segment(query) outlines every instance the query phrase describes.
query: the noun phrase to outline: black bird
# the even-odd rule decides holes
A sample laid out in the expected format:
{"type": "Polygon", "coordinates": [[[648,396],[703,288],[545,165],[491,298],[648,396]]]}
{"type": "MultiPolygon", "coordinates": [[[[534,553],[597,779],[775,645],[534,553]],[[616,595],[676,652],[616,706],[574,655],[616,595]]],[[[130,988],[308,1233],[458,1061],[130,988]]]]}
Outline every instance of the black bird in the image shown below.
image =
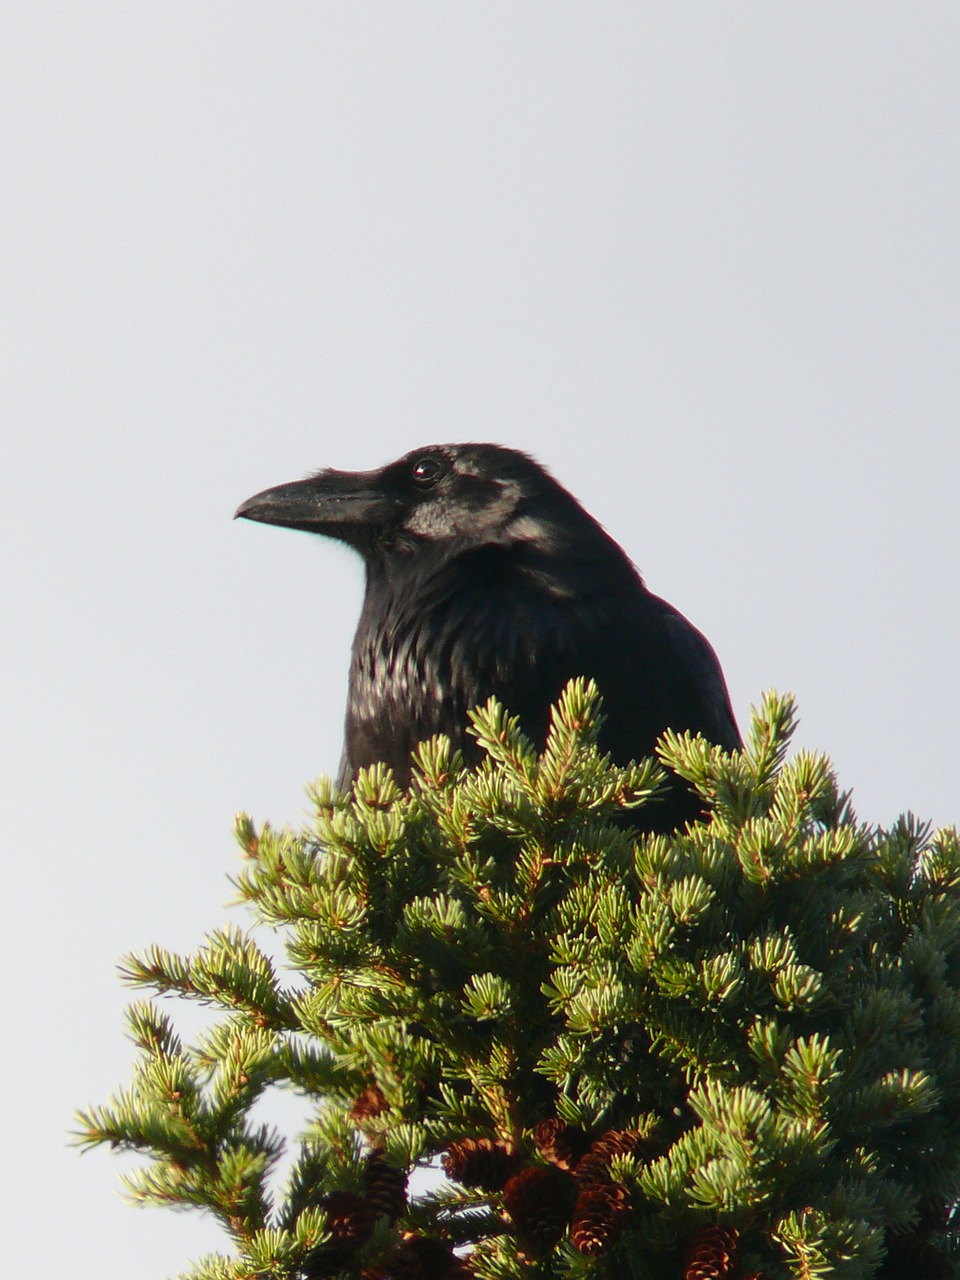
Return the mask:
{"type": "MultiPolygon", "coordinates": [[[[469,761],[477,759],[478,746],[466,732],[467,711],[494,695],[519,718],[524,731],[541,746],[547,733],[550,707],[572,676],[594,677],[603,696],[605,720],[599,744],[620,764],[651,754],[663,729],[691,730],[730,750],[741,744],[719,660],[707,640],[671,605],[649,592],[626,554],[576,500],[529,455],[490,443],[423,447],[378,470],[356,473],[331,470],[256,494],[239,507],[237,517],[318,533],[344,541],[362,555],[366,570],[365,596],[352,651],[340,785],[346,787],[359,769],[379,760],[391,766],[400,785],[409,783],[411,749],[435,733],[446,733],[469,761]]],[[[700,807],[679,784],[665,801],[645,811],[643,825],[667,830],[696,815],[700,807]]]]}

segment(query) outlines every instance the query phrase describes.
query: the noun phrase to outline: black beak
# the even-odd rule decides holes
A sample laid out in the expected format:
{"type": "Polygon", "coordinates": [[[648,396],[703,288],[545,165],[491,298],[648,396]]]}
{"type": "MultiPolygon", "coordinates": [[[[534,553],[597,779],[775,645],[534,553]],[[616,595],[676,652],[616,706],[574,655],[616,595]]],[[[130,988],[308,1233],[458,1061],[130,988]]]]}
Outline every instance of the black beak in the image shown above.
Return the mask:
{"type": "Polygon", "coordinates": [[[398,505],[378,487],[379,472],[352,473],[329,470],[303,480],[265,490],[242,502],[234,517],[295,529],[325,534],[355,545],[367,541],[373,531],[386,524],[398,505]]]}

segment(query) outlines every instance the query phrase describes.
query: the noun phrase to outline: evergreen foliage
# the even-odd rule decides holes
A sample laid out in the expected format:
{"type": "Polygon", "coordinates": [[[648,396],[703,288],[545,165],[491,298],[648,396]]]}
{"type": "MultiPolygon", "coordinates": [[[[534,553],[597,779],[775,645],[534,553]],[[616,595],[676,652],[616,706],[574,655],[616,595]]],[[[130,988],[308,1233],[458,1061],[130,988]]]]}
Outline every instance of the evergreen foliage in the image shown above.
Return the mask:
{"type": "Polygon", "coordinates": [[[858,823],[825,758],[802,752],[786,760],[795,712],[789,697],[766,696],[742,753],[726,753],[690,736],[665,734],[660,757],[704,797],[705,819],[670,837],[632,833],[630,814],[655,800],[663,772],[654,760],[619,769],[597,753],[598,701],[594,686],[572,681],[555,710],[549,741],[540,756],[494,700],[472,715],[486,760],[471,772],[440,738],[419,748],[411,789],[402,794],[382,766],[364,771],[348,796],[317,784],[313,828],[296,834],[237,820],[246,863],[236,884],[256,923],[282,934],[290,969],[283,978],[249,931],[220,929],[190,958],[154,948],[125,962],[124,977],[135,986],[212,1006],[218,1015],[196,1043],[185,1047],[157,1001],[135,1003],[127,1017],[139,1055],[130,1087],[80,1116],[79,1142],[133,1149],[149,1158],[125,1183],[137,1202],[204,1208],[223,1222],[233,1248],[183,1273],[192,1280],[479,1277],[485,1280],[562,1277],[843,1280],[888,1276],[898,1251],[913,1258],[915,1276],[950,1276],[958,1250],[945,1210],[960,1193],[960,840],[952,828],[932,835],[909,815],[885,832],[858,823]],[[284,1190],[268,1182],[285,1142],[250,1115],[255,1102],[274,1087],[294,1088],[315,1105],[284,1190]],[[406,1174],[440,1158],[448,1177],[432,1191],[407,1198],[406,1174]]]}

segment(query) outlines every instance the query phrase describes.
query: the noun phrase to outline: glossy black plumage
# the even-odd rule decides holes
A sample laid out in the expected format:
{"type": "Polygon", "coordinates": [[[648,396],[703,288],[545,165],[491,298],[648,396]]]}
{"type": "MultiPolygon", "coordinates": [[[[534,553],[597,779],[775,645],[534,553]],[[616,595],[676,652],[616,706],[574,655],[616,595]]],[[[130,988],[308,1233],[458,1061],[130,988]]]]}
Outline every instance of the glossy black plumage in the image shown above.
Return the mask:
{"type": "MultiPolygon", "coordinates": [[[[710,644],[677,610],[648,591],[627,556],[577,501],[529,456],[489,443],[424,447],[379,470],[360,473],[329,471],[255,495],[239,508],[237,516],[325,534],[354,546],[366,563],[366,592],[352,651],[340,784],[347,785],[359,768],[380,760],[391,765],[401,785],[409,781],[409,753],[419,741],[446,732],[470,760],[476,758],[477,746],[466,732],[467,710],[496,694],[538,744],[544,740],[551,706],[571,676],[592,676],[603,694],[606,719],[600,744],[620,763],[650,754],[663,729],[692,730],[729,749],[741,744],[721,669],[710,644]]],[[[667,801],[643,811],[652,827],[671,828],[698,811],[691,797],[679,784],[667,801]]]]}

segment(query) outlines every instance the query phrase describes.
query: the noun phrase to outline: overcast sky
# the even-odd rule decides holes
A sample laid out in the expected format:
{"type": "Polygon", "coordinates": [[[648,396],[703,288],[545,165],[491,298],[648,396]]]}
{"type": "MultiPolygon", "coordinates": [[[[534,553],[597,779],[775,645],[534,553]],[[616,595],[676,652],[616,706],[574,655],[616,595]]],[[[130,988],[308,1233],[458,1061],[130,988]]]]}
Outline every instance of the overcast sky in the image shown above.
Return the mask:
{"type": "Polygon", "coordinates": [[[7,1134],[4,1264],[9,1275],[69,1275],[75,1280],[162,1280],[226,1240],[201,1218],[128,1208],[115,1196],[120,1159],[65,1148],[73,1107],[103,1101],[130,1073],[115,960],[154,941],[185,950],[227,919],[234,810],[279,823],[301,820],[306,782],[338,761],[347,657],[362,588],[359,562],[321,539],[230,520],[243,497],[322,466],[372,467],[422,443],[483,438],[526,448],[551,467],[626,548],[649,582],[705,631],[721,656],[741,725],[763,688],[792,689],[800,699],[802,744],[829,752],[863,819],[887,823],[906,807],[941,824],[958,819],[958,389],[960,385],[960,10],[955,3],[568,3],[564,0],[87,3],[7,0],[0,26],[3,469],[3,653],[7,1134]]]}

